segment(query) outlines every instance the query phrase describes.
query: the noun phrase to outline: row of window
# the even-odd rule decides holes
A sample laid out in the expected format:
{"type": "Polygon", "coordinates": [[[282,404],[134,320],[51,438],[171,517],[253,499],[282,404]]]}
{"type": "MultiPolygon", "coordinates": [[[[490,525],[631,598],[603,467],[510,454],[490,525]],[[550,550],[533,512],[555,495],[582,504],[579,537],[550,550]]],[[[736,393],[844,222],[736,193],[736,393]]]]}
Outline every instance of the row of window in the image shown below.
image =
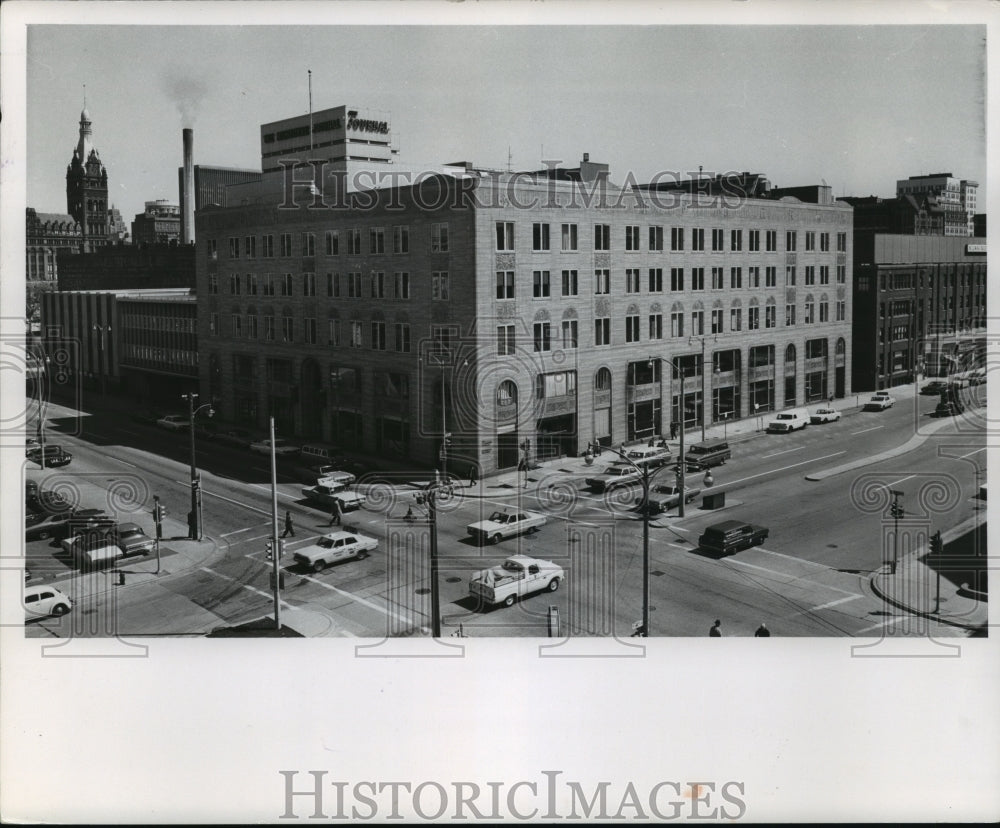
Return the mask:
{"type": "MultiPolygon", "coordinates": [[[[691,251],[742,252],[746,238],[746,252],[778,252],[778,230],[747,229],[732,229],[728,233],[729,243],[727,248],[725,228],[713,228],[699,228],[669,227],[669,247],[670,251],[684,251],[688,243],[691,251]]],[[[662,252],[665,248],[665,227],[660,225],[647,226],[645,235],[640,225],[624,225],[624,247],[626,251],[638,252],[644,249],[653,252],[662,252]],[[646,239],[645,249],[642,242],[644,234],[646,239]]],[[[497,221],[495,238],[497,251],[515,251],[515,222],[497,221]]],[[[546,252],[554,249],[549,224],[537,222],[532,225],[532,252],[546,252]]],[[[564,223],[560,225],[559,238],[560,250],[567,252],[579,250],[580,236],[578,223],[564,223]]],[[[822,231],[802,231],[804,251],[830,251],[831,233],[822,231]]],[[[595,224],[593,232],[593,250],[604,251],[611,249],[611,224],[595,224]]],[[[797,251],[799,231],[789,230],[785,232],[785,252],[797,251]]],[[[837,232],[836,237],[837,252],[847,252],[847,232],[837,232]]]]}
{"type": "MultiPolygon", "coordinates": [[[[265,234],[259,236],[228,237],[229,259],[252,259],[259,258],[275,258],[275,234],[265,234]]],[[[363,230],[358,227],[339,230],[327,230],[323,236],[323,250],[327,256],[336,256],[343,252],[349,255],[362,255],[363,230]]],[[[277,257],[288,258],[297,255],[304,257],[314,257],[317,253],[317,234],[313,232],[301,232],[298,236],[298,246],[296,250],[293,233],[282,233],[277,235],[278,244],[277,257]]],[[[429,239],[431,252],[449,252],[449,224],[444,222],[430,224],[429,239]]],[[[391,254],[406,254],[410,252],[410,229],[408,225],[399,225],[388,228],[391,235],[391,254]]],[[[367,229],[368,244],[366,254],[383,254],[387,252],[387,227],[372,227],[367,229]]],[[[218,239],[208,239],[206,243],[209,260],[218,260],[218,239]]]]}
{"type": "MultiPolygon", "coordinates": [[[[698,268],[691,268],[687,276],[684,268],[669,268],[669,288],[670,292],[694,291],[715,290],[742,289],[744,285],[744,267],[730,267],[727,280],[726,267],[698,268]],[[706,270],[710,277],[706,281],[706,270]]],[[[665,268],[648,268],[645,281],[641,268],[625,268],[623,281],[625,294],[637,294],[643,292],[643,283],[647,293],[663,293],[665,288],[665,268]]],[[[763,286],[767,288],[777,287],[777,266],[749,266],[747,270],[746,287],[760,288],[763,271],[763,286]]],[[[550,298],[553,294],[553,282],[552,271],[536,270],[532,272],[532,298],[550,298]]],[[[515,299],[515,271],[496,271],[496,299],[501,300],[515,299]]],[[[580,280],[578,269],[561,270],[559,285],[561,296],[579,296],[580,280]]],[[[807,286],[830,284],[830,268],[826,266],[805,266],[802,283],[807,286]]],[[[612,273],[610,269],[596,269],[594,273],[593,294],[605,295],[612,293],[612,273]]],[[[798,280],[797,266],[786,266],[784,285],[795,286],[798,280]]],[[[837,265],[836,280],[838,284],[846,284],[846,265],[837,265]]],[[[619,277],[615,276],[615,284],[619,284],[619,277]]]]}
{"type": "MultiPolygon", "coordinates": [[[[725,309],[711,309],[710,326],[706,332],[705,310],[694,310],[687,318],[683,311],[674,311],[669,314],[668,338],[725,333],[725,309]],[[690,327],[685,331],[685,319],[690,319],[690,327]]],[[[563,349],[573,349],[580,346],[578,320],[562,320],[559,328],[553,322],[537,322],[533,324],[532,346],[535,352],[551,351],[554,345],[563,349]]],[[[830,322],[830,302],[807,301],[803,306],[803,325],[830,322]]],[[[502,356],[514,355],[516,348],[516,325],[502,325],[497,327],[497,355],[502,356]]],[[[594,321],[594,346],[612,345],[610,317],[597,317],[594,321]]],[[[640,314],[629,314],[624,317],[624,343],[642,342],[640,314]]],[[[651,341],[664,339],[664,313],[652,313],[647,316],[647,339],[651,341]]],[[[761,307],[752,306],[747,309],[747,331],[759,330],[762,326],[761,307]]],[[[743,331],[743,309],[737,307],[729,309],[729,332],[743,331]]],[[[770,304],[764,307],[763,328],[777,328],[777,305],[770,304]]],[[[791,303],[785,306],[785,327],[797,325],[796,305],[791,303]]],[[[846,321],[846,301],[836,301],[834,305],[835,321],[846,321]]]]}
{"type": "MultiPolygon", "coordinates": [[[[362,298],[410,300],[410,274],[406,272],[387,273],[379,271],[366,275],[361,272],[341,273],[327,273],[325,277],[325,295],[329,298],[362,298]]],[[[228,276],[230,295],[269,296],[291,297],[295,295],[293,274],[260,274],[250,273],[243,275],[233,273],[228,276]]],[[[430,274],[431,300],[444,301],[450,298],[450,279],[447,271],[435,271],[430,274]]],[[[301,296],[314,298],[317,294],[317,280],[315,272],[301,273],[301,296]]],[[[219,274],[209,274],[208,293],[219,294],[219,274]]]]}
{"type": "Polygon", "coordinates": [[[123,359],[148,362],[154,362],[166,365],[194,367],[198,365],[198,350],[176,349],[135,344],[123,344],[123,359]]]}
{"type": "Polygon", "coordinates": [[[122,318],[122,327],[137,329],[143,331],[156,331],[194,334],[197,330],[197,319],[193,317],[166,317],[161,315],[137,313],[123,313],[122,318]]]}

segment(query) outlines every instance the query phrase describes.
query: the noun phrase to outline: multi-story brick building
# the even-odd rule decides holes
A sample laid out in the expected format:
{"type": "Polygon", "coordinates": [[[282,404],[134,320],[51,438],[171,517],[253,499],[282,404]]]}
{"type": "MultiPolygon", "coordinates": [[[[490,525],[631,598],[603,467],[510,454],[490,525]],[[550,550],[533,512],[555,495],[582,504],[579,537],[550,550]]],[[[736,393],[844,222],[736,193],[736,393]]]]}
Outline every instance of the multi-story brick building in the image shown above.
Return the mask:
{"type": "Polygon", "coordinates": [[[917,375],[942,376],[970,368],[964,355],[979,348],[986,331],[986,238],[898,235],[858,231],[854,242],[854,296],[853,373],[856,390],[875,390],[915,381],[917,375]]]}
{"type": "Polygon", "coordinates": [[[619,188],[609,182],[605,166],[586,161],[572,175],[489,173],[466,165],[404,185],[358,193],[334,203],[307,192],[264,191],[237,206],[199,210],[196,259],[202,392],[222,400],[222,416],[262,427],[271,412],[281,432],[409,458],[423,465],[438,463],[443,432],[452,434],[447,455],[490,472],[515,466],[525,440],[534,456],[581,452],[591,440],[606,444],[657,436],[684,413],[688,428],[847,394],[851,389],[851,207],[832,202],[827,188],[811,188],[813,202],[787,197],[725,199],[619,188]]]}

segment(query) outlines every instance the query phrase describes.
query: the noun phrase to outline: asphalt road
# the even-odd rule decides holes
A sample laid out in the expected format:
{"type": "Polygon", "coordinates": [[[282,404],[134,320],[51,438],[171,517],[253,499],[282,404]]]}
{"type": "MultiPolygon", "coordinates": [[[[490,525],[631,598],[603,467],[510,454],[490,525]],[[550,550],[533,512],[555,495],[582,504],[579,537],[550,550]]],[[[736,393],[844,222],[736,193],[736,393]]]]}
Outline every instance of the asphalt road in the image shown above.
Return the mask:
{"type": "MultiPolygon", "coordinates": [[[[891,556],[894,524],[885,514],[886,490],[903,491],[904,533],[950,528],[971,514],[977,467],[986,466],[982,430],[933,434],[904,455],[818,481],[806,481],[805,475],[865,459],[902,444],[925,429],[937,399],[916,397],[884,412],[861,412],[789,435],[760,435],[735,445],[732,461],[713,470],[714,490],[726,492],[727,508],[708,512],[691,503],[683,519],[673,511],[650,522],[650,623],[652,635],[703,636],[717,617],[726,635],[749,635],[764,620],[776,635],[811,636],[879,635],[887,610],[867,589],[867,576],[891,556]],[[767,525],[771,534],[764,545],[719,559],[696,550],[696,539],[706,525],[733,517],[767,525]]],[[[440,596],[443,634],[461,631],[474,636],[546,636],[549,607],[557,608],[562,634],[627,636],[641,615],[642,522],[632,508],[639,487],[597,496],[583,488],[583,474],[561,474],[557,464],[536,471],[528,488],[485,499],[457,498],[439,510],[440,596]],[[469,575],[515,552],[553,560],[567,568],[567,580],[558,592],[536,595],[511,608],[485,609],[467,595],[469,575]],[[522,508],[545,513],[550,519],[539,533],[484,547],[471,543],[464,528],[497,508],[522,508]]],[[[271,512],[267,457],[201,439],[197,445],[202,482],[205,532],[218,542],[218,551],[200,567],[143,584],[114,597],[121,633],[191,634],[268,615],[274,610],[263,543],[270,533],[271,512]]],[[[297,530],[286,546],[283,606],[312,609],[326,617],[333,635],[360,636],[427,634],[430,598],[426,525],[399,520],[413,502],[411,480],[426,476],[424,471],[389,473],[369,492],[373,506],[345,516],[345,523],[380,540],[380,549],[365,561],[346,561],[317,574],[292,566],[289,555],[327,530],[327,515],[303,502],[300,489],[309,483],[284,470],[279,477],[279,518],[290,509],[297,530]]],[[[83,506],[110,506],[153,531],[149,511],[154,493],[168,510],[168,537],[183,535],[189,503],[188,434],[130,422],[122,411],[82,418],[82,436],[49,437],[75,452],[72,466],[43,472],[27,463],[27,477],[75,484],[83,506]]],[[[72,566],[44,541],[27,544],[32,569],[49,581],[72,566]]],[[[51,634],[42,622],[29,626],[29,635],[51,634]]],[[[55,411],[53,421],[78,422],[55,411]]],[[[688,483],[703,486],[702,475],[691,475],[688,483]]],[[[956,635],[950,627],[934,634],[956,635]]]]}

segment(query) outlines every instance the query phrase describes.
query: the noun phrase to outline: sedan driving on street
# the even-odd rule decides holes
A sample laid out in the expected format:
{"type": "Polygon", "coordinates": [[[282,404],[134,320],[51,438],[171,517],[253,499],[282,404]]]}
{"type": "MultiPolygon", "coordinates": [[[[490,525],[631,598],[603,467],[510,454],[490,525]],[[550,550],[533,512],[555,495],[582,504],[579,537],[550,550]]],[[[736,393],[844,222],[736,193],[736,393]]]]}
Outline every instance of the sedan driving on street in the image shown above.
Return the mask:
{"type": "Polygon", "coordinates": [[[350,559],[362,560],[367,557],[368,552],[376,550],[378,543],[377,539],[348,531],[340,531],[323,535],[316,543],[296,551],[293,560],[317,572],[322,571],[326,566],[334,562],[350,559]]]}
{"type": "Polygon", "coordinates": [[[642,475],[637,469],[629,464],[622,463],[610,465],[601,473],[585,480],[587,486],[595,491],[610,491],[617,487],[638,481],[642,475]]]}
{"type": "Polygon", "coordinates": [[[498,543],[505,538],[510,537],[526,532],[533,533],[546,523],[547,519],[543,514],[528,512],[510,512],[498,510],[492,513],[488,519],[467,525],[467,533],[480,543],[487,542],[494,544],[498,543]]]}

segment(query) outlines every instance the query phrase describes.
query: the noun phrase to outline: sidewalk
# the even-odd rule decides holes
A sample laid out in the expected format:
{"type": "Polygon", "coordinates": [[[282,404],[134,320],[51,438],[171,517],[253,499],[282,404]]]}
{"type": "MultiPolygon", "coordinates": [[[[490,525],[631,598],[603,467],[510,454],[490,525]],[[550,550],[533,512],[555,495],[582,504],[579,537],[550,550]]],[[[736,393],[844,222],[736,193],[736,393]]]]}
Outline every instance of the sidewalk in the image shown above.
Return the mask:
{"type": "Polygon", "coordinates": [[[133,556],[118,559],[112,566],[82,573],[79,569],[66,570],[56,580],[44,582],[59,589],[72,585],[75,590],[92,585],[103,588],[103,583],[107,578],[117,582],[119,572],[124,574],[125,582],[121,589],[152,582],[165,577],[198,568],[209,562],[220,550],[216,540],[205,535],[202,541],[193,541],[183,537],[165,537],[160,543],[160,567],[157,575],[157,556],[152,552],[145,556],[133,556]]]}
{"type": "MultiPolygon", "coordinates": [[[[535,463],[525,479],[525,474],[516,470],[506,471],[480,480],[473,486],[468,486],[468,477],[462,477],[454,472],[450,472],[462,496],[493,499],[517,497],[519,488],[523,491],[526,481],[528,488],[535,489],[555,484],[562,478],[574,477],[580,479],[585,475],[599,472],[606,466],[620,459],[616,454],[606,449],[588,465],[583,456],[557,458],[535,463]]],[[[732,444],[743,443],[765,435],[767,423],[778,412],[769,412],[737,421],[689,428],[685,433],[685,449],[702,439],[725,438],[732,444]]],[[[864,392],[834,400],[832,407],[841,412],[843,416],[850,416],[859,412],[872,392],[864,392]]],[[[894,387],[890,392],[898,402],[918,395],[920,383],[894,387]]],[[[674,459],[679,455],[679,439],[667,439],[666,442],[674,459]]],[[[648,445],[648,439],[625,443],[625,450],[648,445]]],[[[811,411],[821,406],[827,407],[829,402],[824,400],[805,406],[811,411]]]]}
{"type": "MultiPolygon", "coordinates": [[[[940,578],[937,570],[926,562],[927,549],[900,559],[894,576],[887,567],[871,576],[870,585],[876,595],[897,608],[946,624],[972,630],[985,632],[988,622],[988,597],[986,593],[976,591],[976,584],[970,584],[961,578],[955,583],[947,575],[947,569],[942,569],[940,578]]],[[[941,534],[946,546],[986,521],[984,502],[981,512],[958,526],[941,534]]],[[[961,557],[954,564],[960,567],[961,557]]]]}

